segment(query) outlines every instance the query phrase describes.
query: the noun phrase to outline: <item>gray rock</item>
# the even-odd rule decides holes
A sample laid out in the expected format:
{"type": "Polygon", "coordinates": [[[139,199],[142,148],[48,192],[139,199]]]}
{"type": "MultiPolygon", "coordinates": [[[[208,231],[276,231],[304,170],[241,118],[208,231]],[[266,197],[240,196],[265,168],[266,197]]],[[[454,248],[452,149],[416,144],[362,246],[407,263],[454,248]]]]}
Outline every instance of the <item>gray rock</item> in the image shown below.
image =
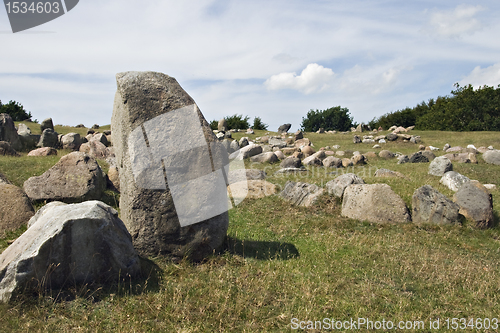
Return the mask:
{"type": "MultiPolygon", "coordinates": [[[[175,79],[165,74],[153,72],[125,72],[116,75],[117,87],[111,124],[116,157],[120,178],[120,207],[122,219],[132,236],[135,248],[142,255],[167,255],[177,257],[188,257],[196,262],[211,254],[224,242],[229,222],[227,190],[223,179],[217,178],[226,163],[222,151],[217,149],[216,139],[206,120],[192,98],[185,92],[175,79]],[[150,159],[142,128],[144,127],[150,148],[155,153],[154,160],[150,159]],[[207,145],[212,148],[210,154],[207,145]]],[[[249,153],[248,145],[239,151],[249,153]]]]}
{"type": "Polygon", "coordinates": [[[500,165],[500,151],[498,150],[489,150],[482,154],[482,158],[483,158],[485,162],[489,164],[500,165]]]}
{"type": "Polygon", "coordinates": [[[228,121],[224,118],[222,118],[218,123],[218,131],[227,132],[229,130],[227,122],[228,121]]]}
{"type": "Polygon", "coordinates": [[[275,174],[286,174],[291,173],[295,174],[299,173],[308,172],[308,170],[304,168],[283,168],[275,172],[275,174]]]}
{"type": "Polygon", "coordinates": [[[376,177],[390,178],[395,177],[403,178],[407,178],[405,175],[399,172],[390,170],[388,169],[381,168],[376,171],[374,175],[376,177]]]}
{"type": "Polygon", "coordinates": [[[453,202],[445,196],[429,185],[424,185],[415,191],[412,198],[412,203],[413,211],[412,216],[413,222],[418,223],[451,224],[459,221],[459,205],[453,202]]]}
{"type": "Polygon", "coordinates": [[[463,184],[453,196],[453,201],[457,203],[460,207],[460,214],[464,215],[468,219],[472,220],[477,228],[484,228],[491,227],[494,221],[492,200],[492,196],[484,186],[478,182],[473,181],[463,184]]]}
{"type": "Polygon", "coordinates": [[[299,182],[287,181],[282,192],[280,194],[281,197],[291,202],[295,205],[309,207],[313,205],[317,200],[324,192],[324,190],[316,185],[299,182]]]}
{"type": "Polygon", "coordinates": [[[323,166],[333,168],[338,168],[342,167],[342,160],[333,156],[327,156],[323,161],[323,166]]]}
{"type": "Polygon", "coordinates": [[[446,172],[451,171],[453,170],[453,166],[451,161],[446,157],[444,156],[440,156],[435,159],[430,163],[429,167],[428,174],[442,177],[446,172]]]}
{"type": "Polygon", "coordinates": [[[307,157],[302,161],[303,165],[316,166],[321,166],[323,165],[321,159],[320,159],[314,154],[308,157],[307,157]]]}
{"type": "Polygon", "coordinates": [[[447,151],[444,151],[448,153],[452,153],[457,152],[458,153],[462,151],[464,149],[460,146],[454,146],[456,147],[451,147],[445,150],[447,151]]]}
{"type": "Polygon", "coordinates": [[[450,144],[449,145],[448,143],[444,145],[443,150],[444,151],[446,152],[448,148],[449,149],[451,147],[450,144]]]}
{"type": "Polygon", "coordinates": [[[387,141],[396,141],[398,139],[398,135],[394,133],[388,133],[386,137],[387,141]]]}
{"type": "Polygon", "coordinates": [[[79,150],[81,152],[83,152],[95,159],[108,159],[114,157],[114,155],[112,147],[107,147],[99,141],[95,140],[85,143],[81,144],[79,150]]]}
{"type": "Polygon", "coordinates": [[[422,151],[419,151],[419,152],[412,154],[409,158],[409,163],[428,163],[429,161],[428,157],[425,156],[422,151]]]}
{"type": "Polygon", "coordinates": [[[381,151],[380,151],[378,155],[379,155],[380,158],[386,159],[390,159],[395,157],[394,153],[393,153],[388,150],[383,150],[381,151]]]}
{"type": "Polygon", "coordinates": [[[272,137],[270,139],[269,137],[269,142],[268,142],[270,146],[275,147],[281,148],[285,148],[287,145],[286,141],[280,138],[272,137]]]}
{"type": "Polygon", "coordinates": [[[340,176],[326,183],[326,189],[330,195],[334,195],[336,197],[340,198],[344,195],[345,189],[353,184],[365,184],[364,180],[353,173],[349,173],[340,176]]]}
{"type": "Polygon", "coordinates": [[[45,119],[41,122],[40,127],[41,132],[43,133],[45,129],[52,129],[50,130],[54,131],[54,127],[53,123],[52,118],[48,118],[46,119],[45,119]]]}
{"type": "Polygon", "coordinates": [[[105,133],[97,133],[92,136],[92,138],[88,141],[97,141],[102,143],[103,145],[108,146],[109,146],[109,141],[107,139],[106,135],[103,134],[105,133]]]}
{"type": "Polygon", "coordinates": [[[115,283],[121,278],[129,279],[140,273],[141,266],[139,258],[132,244],[130,235],[114,209],[101,202],[91,201],[79,204],[67,205],[55,202],[49,204],[38,212],[30,221],[30,228],[0,255],[0,301],[7,302],[17,294],[39,290],[40,286],[47,289],[57,289],[95,283],[115,283]]]}
{"type": "Polygon", "coordinates": [[[13,231],[26,224],[35,213],[31,202],[23,190],[16,186],[0,181],[0,236],[2,236],[5,231],[13,231]]]}
{"type": "Polygon", "coordinates": [[[5,113],[0,113],[0,141],[4,141],[9,143],[14,150],[18,151],[22,149],[22,144],[15,127],[14,122],[10,115],[5,113]]]}
{"type": "Polygon", "coordinates": [[[354,136],[353,137],[353,143],[358,144],[356,143],[361,143],[362,141],[360,137],[356,135],[354,136]]]}
{"type": "Polygon", "coordinates": [[[417,144],[421,142],[421,137],[419,136],[411,136],[410,141],[412,143],[417,144]]]}
{"type": "Polygon", "coordinates": [[[255,144],[252,144],[250,145],[245,146],[236,152],[231,155],[231,158],[233,158],[233,155],[237,155],[234,158],[238,160],[243,160],[262,153],[263,151],[263,147],[255,144]]]}
{"type": "Polygon", "coordinates": [[[239,144],[240,148],[242,148],[249,145],[248,137],[243,137],[239,140],[239,144]]]}
{"type": "Polygon", "coordinates": [[[233,138],[232,137],[232,133],[229,131],[224,133],[224,138],[229,139],[233,138]]]}
{"type": "Polygon", "coordinates": [[[297,131],[296,131],[294,135],[294,139],[297,140],[303,139],[303,132],[299,130],[297,131]]]}
{"type": "Polygon", "coordinates": [[[387,222],[394,223],[399,223],[410,222],[411,218],[407,207],[403,200],[394,192],[388,184],[355,184],[347,187],[344,192],[341,215],[346,217],[363,221],[379,223],[387,222]]]}
{"type": "Polygon", "coordinates": [[[279,150],[275,150],[275,148],[273,148],[273,150],[275,154],[278,158],[280,160],[284,160],[286,157],[283,152],[279,150]]]}
{"type": "Polygon", "coordinates": [[[431,151],[425,150],[420,152],[423,156],[427,157],[428,161],[433,161],[436,157],[434,153],[431,151]]]}
{"type": "Polygon", "coordinates": [[[19,157],[20,155],[17,151],[13,149],[9,142],[5,141],[0,141],[0,155],[3,156],[14,156],[19,157]]]}
{"type": "Polygon", "coordinates": [[[54,132],[54,130],[50,128],[46,128],[43,132],[37,145],[39,147],[48,147],[57,148],[59,144],[58,132],[54,132]]]}
{"type": "Polygon", "coordinates": [[[69,133],[65,135],[64,134],[61,140],[62,148],[64,149],[79,150],[81,143],[81,139],[80,134],[76,133],[69,133]]]}
{"type": "Polygon", "coordinates": [[[401,164],[408,163],[410,162],[409,157],[407,155],[403,155],[399,157],[398,160],[397,164],[401,164]]]}
{"type": "Polygon", "coordinates": [[[30,151],[27,155],[28,156],[49,156],[54,155],[54,156],[58,155],[58,151],[54,148],[48,147],[44,147],[42,148],[38,148],[30,151]]]}
{"type": "Polygon", "coordinates": [[[440,180],[440,183],[446,186],[453,191],[457,192],[459,188],[464,184],[470,181],[471,180],[467,177],[457,172],[453,171],[449,171],[444,174],[440,180]]]}
{"type": "Polygon", "coordinates": [[[22,149],[26,150],[30,150],[35,148],[40,139],[40,135],[36,135],[32,134],[30,128],[25,125],[26,124],[20,123],[17,132],[22,145],[22,149]]]}
{"type": "Polygon", "coordinates": [[[291,124],[287,123],[288,124],[284,124],[279,127],[278,130],[279,133],[287,133],[291,127],[291,124]]]}
{"type": "Polygon", "coordinates": [[[240,145],[239,145],[238,141],[234,140],[232,142],[231,140],[230,146],[228,152],[231,153],[240,149],[240,145]]]}
{"type": "Polygon", "coordinates": [[[278,159],[274,152],[266,152],[250,157],[250,159],[252,162],[263,163],[273,163],[278,162],[278,159]]]}
{"type": "Polygon", "coordinates": [[[280,163],[280,167],[283,168],[300,168],[302,165],[300,158],[289,156],[280,163]]]}

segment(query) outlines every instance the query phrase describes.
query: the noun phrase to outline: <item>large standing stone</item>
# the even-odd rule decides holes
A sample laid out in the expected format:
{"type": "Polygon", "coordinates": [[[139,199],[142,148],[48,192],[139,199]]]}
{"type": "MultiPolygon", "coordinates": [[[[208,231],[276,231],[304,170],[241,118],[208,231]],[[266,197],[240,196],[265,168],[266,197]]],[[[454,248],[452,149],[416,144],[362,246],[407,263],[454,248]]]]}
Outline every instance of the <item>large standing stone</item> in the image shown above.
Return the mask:
{"type": "Polygon", "coordinates": [[[0,235],[2,235],[4,231],[12,231],[17,229],[28,222],[28,221],[34,214],[34,210],[30,201],[24,191],[16,186],[0,182],[0,235]]]}
{"type": "Polygon", "coordinates": [[[412,204],[413,212],[412,216],[413,222],[418,223],[452,224],[459,221],[459,205],[455,203],[429,185],[424,185],[415,191],[412,198],[412,204]]]}
{"type": "Polygon", "coordinates": [[[14,150],[18,151],[22,149],[22,144],[20,140],[13,121],[10,115],[5,113],[0,113],[0,141],[6,141],[11,145],[14,150]]]}
{"type": "Polygon", "coordinates": [[[308,207],[312,206],[323,193],[324,189],[321,188],[316,185],[307,183],[287,181],[283,190],[280,194],[283,198],[291,202],[295,205],[308,207]]]}
{"type": "Polygon", "coordinates": [[[453,191],[457,192],[459,188],[465,183],[470,181],[471,180],[467,177],[457,172],[453,171],[449,171],[444,174],[440,180],[440,183],[446,186],[453,191]]]}
{"type": "Polygon", "coordinates": [[[287,123],[288,124],[284,124],[279,127],[278,130],[279,133],[287,133],[291,127],[291,124],[287,123]]]}
{"type": "MultiPolygon", "coordinates": [[[[116,75],[117,85],[111,126],[113,130],[113,141],[116,151],[116,164],[119,168],[121,196],[120,201],[121,217],[131,234],[136,249],[143,255],[153,255],[164,254],[180,257],[187,256],[196,261],[210,254],[223,243],[228,227],[228,205],[226,184],[223,180],[220,160],[218,160],[214,150],[209,154],[208,146],[217,148],[216,139],[212,130],[193,100],[181,87],[174,78],[161,73],[149,72],[125,72],[116,75]],[[167,174],[168,183],[165,178],[164,169],[167,174]]],[[[244,151],[248,146],[239,150],[244,151]]]]}
{"type": "Polygon", "coordinates": [[[36,147],[37,143],[39,142],[40,136],[41,135],[36,135],[32,134],[30,128],[25,125],[26,124],[21,123],[18,125],[18,129],[17,132],[22,145],[22,148],[26,150],[30,150],[36,147]]]}
{"type": "Polygon", "coordinates": [[[53,202],[40,209],[30,221],[28,230],[24,233],[0,255],[0,301],[6,302],[18,293],[29,292],[40,287],[50,289],[70,287],[81,284],[102,283],[115,283],[121,278],[130,278],[140,273],[140,260],[132,244],[130,235],[114,209],[101,202],[89,201],[79,204],[67,205],[60,202],[53,202]]]}
{"type": "Polygon", "coordinates": [[[54,130],[50,128],[48,128],[43,131],[38,144],[37,146],[40,147],[49,147],[56,148],[59,144],[58,132],[54,132],[54,130]]]}
{"type": "Polygon", "coordinates": [[[24,185],[24,189],[29,198],[33,200],[48,200],[53,201],[57,200],[71,203],[89,200],[100,199],[106,187],[106,180],[103,172],[95,160],[86,154],[79,152],[73,152],[61,158],[55,165],[40,176],[32,177],[25,181],[24,185]]]}
{"type": "Polygon", "coordinates": [[[451,171],[453,170],[453,166],[452,163],[448,158],[444,156],[440,156],[435,159],[430,163],[429,167],[428,174],[436,176],[443,176],[446,172],[451,171]]]}
{"type": "Polygon", "coordinates": [[[334,197],[342,198],[344,192],[347,187],[353,184],[365,184],[364,180],[355,174],[353,173],[349,173],[340,176],[326,183],[326,188],[329,194],[336,196],[334,197]]]}
{"type": "Polygon", "coordinates": [[[498,150],[489,150],[482,154],[482,158],[484,159],[486,163],[491,164],[500,165],[500,151],[498,150]]]}
{"type": "Polygon", "coordinates": [[[460,207],[460,214],[473,221],[478,228],[486,228],[492,226],[494,219],[493,213],[492,196],[482,184],[476,181],[464,183],[453,196],[453,201],[457,203],[460,207]]]}
{"type": "Polygon", "coordinates": [[[46,119],[45,119],[41,122],[40,127],[41,132],[43,133],[45,129],[50,129],[54,131],[54,128],[52,118],[48,118],[46,119]]]}
{"type": "Polygon", "coordinates": [[[388,184],[355,184],[349,186],[345,189],[341,214],[346,217],[363,221],[376,222],[381,222],[402,223],[411,221],[410,215],[407,207],[403,200],[394,192],[388,184]]]}
{"type": "Polygon", "coordinates": [[[222,118],[218,123],[218,131],[221,132],[227,132],[229,130],[228,127],[227,120],[224,118],[222,118]]]}

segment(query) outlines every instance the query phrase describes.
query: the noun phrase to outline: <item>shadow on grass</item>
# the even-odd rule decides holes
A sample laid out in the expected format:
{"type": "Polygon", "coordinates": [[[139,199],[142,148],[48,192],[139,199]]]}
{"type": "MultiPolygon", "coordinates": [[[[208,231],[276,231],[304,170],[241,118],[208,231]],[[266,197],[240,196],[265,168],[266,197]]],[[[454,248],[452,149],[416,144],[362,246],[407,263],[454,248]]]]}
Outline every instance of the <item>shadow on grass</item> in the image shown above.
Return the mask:
{"type": "Polygon", "coordinates": [[[296,258],[300,256],[299,252],[295,246],[290,243],[271,241],[265,241],[243,240],[227,236],[222,252],[226,251],[232,254],[240,255],[245,258],[254,258],[260,260],[268,260],[272,259],[285,260],[296,258]]]}

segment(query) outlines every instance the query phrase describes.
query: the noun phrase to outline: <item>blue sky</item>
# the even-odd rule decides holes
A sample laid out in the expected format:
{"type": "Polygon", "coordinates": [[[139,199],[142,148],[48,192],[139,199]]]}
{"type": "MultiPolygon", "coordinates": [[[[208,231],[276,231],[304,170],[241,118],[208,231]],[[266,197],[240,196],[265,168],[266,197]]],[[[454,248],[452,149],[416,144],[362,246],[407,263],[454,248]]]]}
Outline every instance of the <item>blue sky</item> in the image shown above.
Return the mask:
{"type": "Polygon", "coordinates": [[[60,18],[25,32],[12,34],[5,10],[0,9],[0,98],[4,103],[11,99],[21,102],[38,121],[51,116],[56,124],[109,124],[116,90],[115,74],[122,71],[147,70],[162,72],[174,77],[195,100],[208,121],[237,113],[253,117],[258,116],[274,130],[282,123],[291,122],[293,130],[297,129],[309,109],[324,109],[339,105],[348,108],[356,122],[366,122],[380,115],[450,93],[454,83],[497,86],[500,82],[500,41],[496,33],[500,30],[500,2],[496,1],[328,1],[248,1],[82,0],[73,10],[60,18]]]}

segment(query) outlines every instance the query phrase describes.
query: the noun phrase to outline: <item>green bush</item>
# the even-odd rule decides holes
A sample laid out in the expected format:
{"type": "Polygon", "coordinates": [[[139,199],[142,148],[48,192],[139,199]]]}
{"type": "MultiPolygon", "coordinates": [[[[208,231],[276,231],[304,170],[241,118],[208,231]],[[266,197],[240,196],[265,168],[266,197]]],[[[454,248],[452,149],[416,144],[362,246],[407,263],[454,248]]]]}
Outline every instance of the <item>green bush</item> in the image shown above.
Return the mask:
{"type": "Polygon", "coordinates": [[[263,123],[260,117],[255,117],[254,120],[253,125],[253,129],[256,130],[267,130],[268,126],[267,124],[263,123]]]}
{"type": "Polygon", "coordinates": [[[31,116],[31,112],[27,112],[21,104],[17,102],[11,100],[8,104],[2,104],[0,100],[0,113],[6,113],[10,115],[14,121],[18,121],[31,120],[32,114],[31,116]]]}
{"type": "Polygon", "coordinates": [[[316,132],[319,128],[323,128],[327,131],[331,130],[344,131],[348,131],[353,125],[353,118],[351,117],[347,108],[343,108],[340,106],[336,106],[338,107],[333,107],[326,110],[311,110],[307,113],[307,117],[302,119],[301,130],[308,132],[316,132]]]}

